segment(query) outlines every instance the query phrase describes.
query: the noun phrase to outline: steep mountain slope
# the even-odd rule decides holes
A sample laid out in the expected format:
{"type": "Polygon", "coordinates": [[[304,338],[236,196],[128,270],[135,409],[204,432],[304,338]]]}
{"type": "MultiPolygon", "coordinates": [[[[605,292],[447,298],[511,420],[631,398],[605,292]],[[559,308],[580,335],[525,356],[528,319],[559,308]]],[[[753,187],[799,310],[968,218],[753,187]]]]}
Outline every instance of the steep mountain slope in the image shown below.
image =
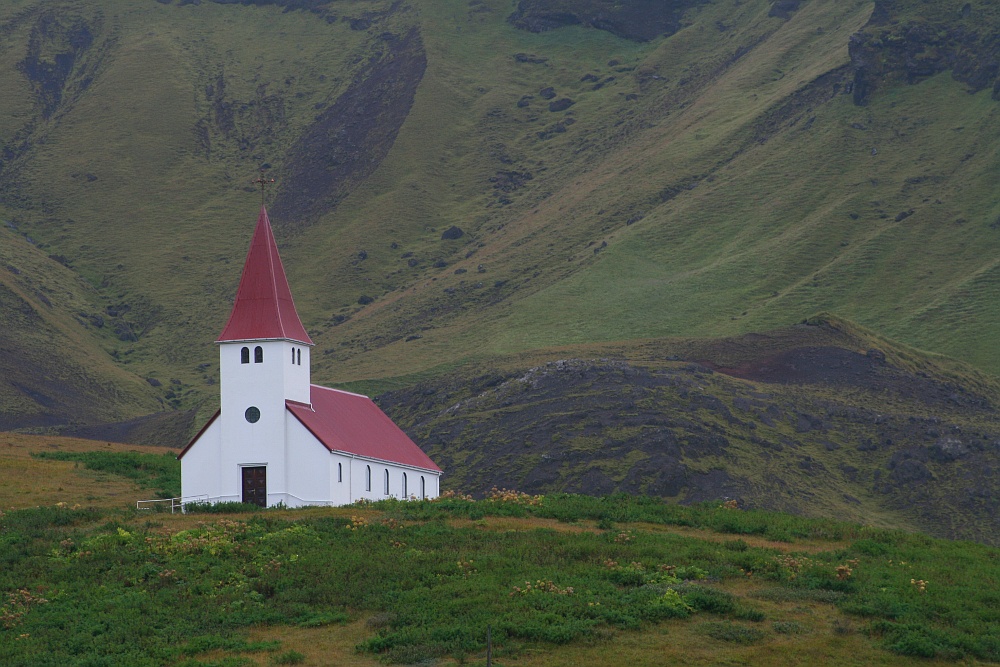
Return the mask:
{"type": "Polygon", "coordinates": [[[110,421],[164,409],[151,386],[118,366],[104,348],[113,322],[94,311],[96,293],[68,268],[38,250],[6,229],[0,229],[0,308],[3,314],[3,325],[0,329],[0,430],[18,427],[110,421]],[[87,334],[95,328],[104,333],[103,337],[87,334]]]}
{"type": "MultiPolygon", "coordinates": [[[[3,148],[0,218],[83,278],[92,290],[86,312],[109,319],[102,329],[83,317],[73,334],[106,352],[100,362],[126,371],[132,384],[158,377],[157,396],[171,407],[210,410],[216,389],[214,338],[226,317],[258,201],[249,181],[263,165],[280,181],[269,196],[296,302],[317,346],[315,378],[326,383],[400,375],[400,384],[488,356],[559,345],[666,336],[718,336],[770,329],[829,310],[909,344],[959,357],[993,373],[1000,367],[991,334],[997,327],[994,204],[990,192],[998,154],[990,76],[975,64],[990,61],[989,28],[998,19],[988,3],[840,2],[834,0],[604,3],[589,0],[303,1],[12,1],[0,8],[0,138],[3,148]]],[[[12,332],[12,348],[29,349],[31,340],[12,332]]],[[[135,407],[108,409],[121,418],[137,416],[135,407]]]]}

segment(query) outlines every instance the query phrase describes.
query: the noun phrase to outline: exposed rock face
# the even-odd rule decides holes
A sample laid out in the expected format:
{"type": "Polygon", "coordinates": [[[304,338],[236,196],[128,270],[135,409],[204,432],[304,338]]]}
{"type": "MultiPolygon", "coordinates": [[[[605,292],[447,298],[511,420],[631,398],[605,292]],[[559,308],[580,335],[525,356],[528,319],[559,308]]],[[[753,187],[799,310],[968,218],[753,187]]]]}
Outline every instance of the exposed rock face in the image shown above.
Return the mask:
{"type": "Polygon", "coordinates": [[[493,485],[515,487],[534,493],[555,490],[600,494],[622,491],[675,497],[683,493],[688,502],[742,494],[745,483],[720,470],[700,471],[690,468],[690,461],[725,455],[730,443],[719,429],[686,415],[665,415],[657,405],[637,403],[661,391],[685,393],[682,401],[692,410],[716,410],[734,420],[730,410],[714,397],[691,391],[702,368],[694,368],[676,373],[657,374],[616,361],[589,362],[571,358],[530,369],[520,376],[485,376],[475,379],[473,395],[449,406],[447,396],[455,387],[435,385],[383,395],[379,404],[406,422],[416,417],[415,430],[430,430],[421,440],[441,443],[435,454],[452,476],[461,476],[463,484],[484,490],[493,485]],[[483,446],[471,456],[481,463],[459,474],[456,459],[470,441],[483,446]]]}
{"type": "Polygon", "coordinates": [[[707,0],[626,0],[622,2],[610,3],[599,0],[520,0],[515,11],[508,19],[515,27],[533,32],[541,32],[571,25],[585,25],[610,32],[622,38],[643,42],[674,33],[680,28],[683,15],[688,9],[706,3],[707,0]]]}
{"type": "MultiPolygon", "coordinates": [[[[18,64],[18,68],[30,83],[36,95],[43,117],[48,118],[59,108],[65,96],[75,91],[66,89],[74,74],[80,74],[77,70],[94,41],[92,28],[83,17],[62,16],[55,12],[43,12],[38,17],[32,31],[27,54],[18,64]]],[[[94,75],[92,71],[83,73],[84,79],[76,84],[78,89],[86,89],[94,75]]]]}
{"type": "Polygon", "coordinates": [[[336,102],[323,111],[289,151],[284,185],[278,192],[271,210],[276,219],[311,221],[329,211],[358,184],[374,172],[390,150],[412,106],[416,90],[423,77],[427,62],[419,32],[415,28],[399,38],[384,42],[387,48],[381,57],[376,57],[336,102]]]}
{"type": "Polygon", "coordinates": [[[187,433],[191,432],[196,416],[196,410],[175,411],[157,413],[126,421],[106,424],[75,426],[59,430],[59,434],[65,436],[133,444],[139,444],[180,448],[187,444],[187,433]]]}
{"type": "Polygon", "coordinates": [[[800,6],[800,0],[776,0],[772,5],[772,6],[768,16],[780,18],[787,20],[791,18],[792,14],[798,10],[800,6]]]}
{"type": "MultiPolygon", "coordinates": [[[[379,396],[379,404],[445,468],[449,485],[476,493],[503,486],[529,492],[646,493],[691,502],[731,497],[748,506],[808,513],[815,497],[845,498],[849,504],[874,503],[931,533],[996,543],[1000,502],[994,471],[1000,456],[997,409],[991,399],[954,384],[951,378],[897,367],[881,349],[815,344],[765,350],[766,338],[750,336],[716,342],[683,361],[672,354],[667,365],[644,366],[613,359],[568,359],[476,376],[458,374],[379,396]],[[741,363],[717,363],[735,355],[741,363]]],[[[801,333],[818,342],[811,331],[801,333]]]]}
{"type": "Polygon", "coordinates": [[[864,106],[879,87],[898,81],[914,84],[936,74],[950,70],[954,79],[967,84],[973,93],[992,86],[994,99],[1000,99],[1000,42],[997,38],[997,27],[991,20],[992,14],[952,0],[940,3],[918,16],[909,17],[904,14],[907,5],[896,0],[877,0],[871,19],[864,29],[851,37],[849,51],[854,70],[853,96],[856,104],[864,106]]]}

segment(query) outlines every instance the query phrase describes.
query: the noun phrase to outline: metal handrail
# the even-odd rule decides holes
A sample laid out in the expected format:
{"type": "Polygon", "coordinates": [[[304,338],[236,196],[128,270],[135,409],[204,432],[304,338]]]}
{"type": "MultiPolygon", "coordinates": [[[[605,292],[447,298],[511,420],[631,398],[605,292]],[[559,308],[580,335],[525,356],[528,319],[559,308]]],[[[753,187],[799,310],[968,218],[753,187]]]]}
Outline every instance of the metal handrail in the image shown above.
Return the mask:
{"type": "Polygon", "coordinates": [[[140,500],[136,502],[136,510],[150,510],[155,508],[157,504],[170,503],[170,511],[172,514],[179,510],[183,512],[184,505],[196,502],[208,502],[209,498],[208,494],[200,494],[195,496],[179,497],[164,499],[160,499],[140,500]]]}

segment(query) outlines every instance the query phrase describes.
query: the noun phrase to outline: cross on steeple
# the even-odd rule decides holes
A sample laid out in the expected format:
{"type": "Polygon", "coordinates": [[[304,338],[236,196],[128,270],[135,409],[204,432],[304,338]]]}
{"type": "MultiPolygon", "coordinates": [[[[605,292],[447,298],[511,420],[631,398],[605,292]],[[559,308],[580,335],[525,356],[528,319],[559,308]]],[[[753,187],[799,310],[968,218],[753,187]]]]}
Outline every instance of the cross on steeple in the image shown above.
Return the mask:
{"type": "Polygon", "coordinates": [[[266,186],[275,183],[275,178],[265,178],[264,169],[260,169],[260,176],[256,179],[251,182],[254,184],[259,185],[261,192],[261,201],[262,207],[264,204],[264,194],[266,186]]]}

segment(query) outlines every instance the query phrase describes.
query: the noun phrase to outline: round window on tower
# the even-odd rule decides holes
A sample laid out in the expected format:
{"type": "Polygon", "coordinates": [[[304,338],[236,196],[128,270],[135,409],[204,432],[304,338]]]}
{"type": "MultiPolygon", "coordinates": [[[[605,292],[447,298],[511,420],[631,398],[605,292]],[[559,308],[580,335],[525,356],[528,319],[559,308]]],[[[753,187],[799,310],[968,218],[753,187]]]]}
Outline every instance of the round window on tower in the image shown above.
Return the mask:
{"type": "Polygon", "coordinates": [[[257,407],[251,406],[246,410],[245,415],[246,420],[250,423],[255,423],[259,421],[261,415],[260,411],[257,407]]]}

